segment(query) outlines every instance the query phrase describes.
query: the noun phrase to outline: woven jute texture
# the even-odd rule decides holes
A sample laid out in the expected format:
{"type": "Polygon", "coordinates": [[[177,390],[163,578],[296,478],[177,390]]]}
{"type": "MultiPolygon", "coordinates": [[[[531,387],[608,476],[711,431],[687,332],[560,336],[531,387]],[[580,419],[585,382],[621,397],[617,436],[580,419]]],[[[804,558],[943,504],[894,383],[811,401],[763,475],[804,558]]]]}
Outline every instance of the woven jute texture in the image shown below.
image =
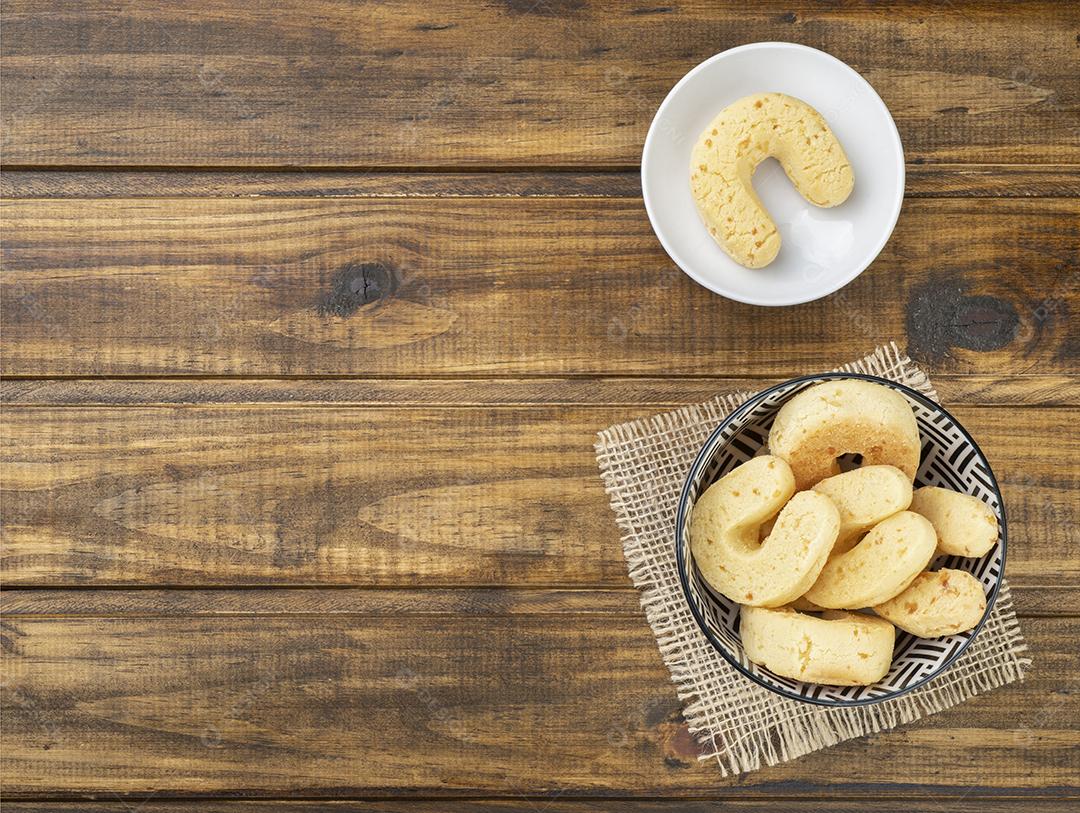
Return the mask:
{"type": "MultiPolygon", "coordinates": [[[[828,708],[789,700],[757,686],[736,672],[712,647],[695,622],[681,589],[676,565],[674,527],[678,495],[696,453],[721,420],[753,394],[744,392],[722,393],[708,402],[612,427],[599,433],[596,445],[597,460],[622,536],[622,543],[632,581],[641,591],[641,603],[681,699],[689,729],[703,746],[702,759],[714,759],[726,776],[781,763],[854,737],[889,729],[950,707],[977,694],[1023,678],[1029,662],[1007,584],[1003,583],[991,616],[971,646],[945,674],[901,697],[868,706],[849,708],[828,708]]],[[[937,401],[937,395],[927,375],[891,343],[838,370],[871,374],[901,382],[937,401]]]]}

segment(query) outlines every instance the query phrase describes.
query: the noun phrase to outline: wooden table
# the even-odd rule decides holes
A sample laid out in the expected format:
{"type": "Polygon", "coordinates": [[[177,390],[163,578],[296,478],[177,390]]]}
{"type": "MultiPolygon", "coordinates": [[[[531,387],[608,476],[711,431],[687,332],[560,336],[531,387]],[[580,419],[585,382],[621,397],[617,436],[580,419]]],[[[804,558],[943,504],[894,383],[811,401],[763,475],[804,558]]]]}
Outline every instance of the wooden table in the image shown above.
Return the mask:
{"type": "Polygon", "coordinates": [[[313,809],[423,811],[478,808],[592,811],[708,809],[718,799],[739,810],[863,809],[1064,810],[1080,785],[1080,540],[1080,361],[1078,267],[1080,248],[1080,6],[1062,3],[841,3],[610,5],[574,0],[485,2],[79,2],[7,0],[4,13],[3,334],[3,766],[6,809],[184,810],[313,809]],[[979,439],[1003,482],[1011,526],[1009,574],[1035,664],[1028,679],[921,722],[731,780],[698,756],[630,581],[593,457],[594,432],[612,423],[833,365],[895,338],[932,372],[944,401],[979,439]],[[674,81],[705,57],[739,43],[770,39],[800,41],[837,54],[873,82],[898,121],[908,158],[908,196],[893,238],[871,269],[840,293],[808,305],[770,311],[711,296],[676,270],[651,232],[638,191],[637,158],[652,113],[674,81]]]}

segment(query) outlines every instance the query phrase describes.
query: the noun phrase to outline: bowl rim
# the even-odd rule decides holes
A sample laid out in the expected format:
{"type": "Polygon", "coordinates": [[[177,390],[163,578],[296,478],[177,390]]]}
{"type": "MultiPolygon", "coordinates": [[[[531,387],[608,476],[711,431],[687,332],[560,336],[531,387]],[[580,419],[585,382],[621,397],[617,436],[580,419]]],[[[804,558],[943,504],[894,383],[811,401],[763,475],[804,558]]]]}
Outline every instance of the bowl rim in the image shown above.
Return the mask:
{"type": "Polygon", "coordinates": [[[828,707],[856,707],[883,702],[906,695],[945,673],[972,644],[988,620],[1000,592],[1005,571],[1007,555],[1007,522],[1005,506],[998,482],[984,453],[966,429],[949,411],[933,400],[908,386],[886,378],[862,373],[828,372],[796,377],[776,384],[755,394],[725,417],[702,445],[690,467],[680,494],[676,515],[675,540],[677,570],[684,598],[697,624],[714,649],[741,674],[757,685],[788,699],[828,707]],[[745,668],[732,656],[706,623],[691,596],[688,574],[690,565],[683,552],[685,517],[689,507],[689,493],[693,480],[707,461],[712,459],[722,446],[718,446],[707,454],[718,436],[731,424],[750,412],[768,396],[781,389],[805,382],[818,382],[839,379],[858,379],[889,386],[951,420],[984,465],[1000,510],[1001,562],[1000,572],[987,599],[987,605],[982,617],[969,638],[934,671],[911,686],[877,697],[849,701],[806,697],[770,684],[745,668]]]}
{"type": "Polygon", "coordinates": [[[869,81],[850,65],[828,52],[800,43],[772,40],[741,44],[717,53],[691,68],[671,89],[658,107],[647,132],[642,148],[640,175],[643,202],[654,233],[671,260],[691,279],[714,294],[746,304],[762,307],[788,307],[818,300],[846,287],[865,271],[878,257],[893,234],[903,206],[906,189],[906,158],[900,133],[888,107],[869,81]],[[888,228],[883,231],[874,250],[868,253],[866,261],[860,265],[856,263],[852,272],[834,285],[806,297],[796,296],[771,300],[762,297],[740,295],[722,285],[715,284],[693,269],[659,227],[646,178],[646,170],[649,163],[648,157],[662,118],[672,100],[697,74],[705,71],[712,65],[741,52],[767,49],[787,49],[812,53],[816,57],[837,63],[862,83],[869,92],[871,102],[880,108],[889,124],[890,146],[898,157],[897,180],[898,193],[894,201],[888,228]]]}

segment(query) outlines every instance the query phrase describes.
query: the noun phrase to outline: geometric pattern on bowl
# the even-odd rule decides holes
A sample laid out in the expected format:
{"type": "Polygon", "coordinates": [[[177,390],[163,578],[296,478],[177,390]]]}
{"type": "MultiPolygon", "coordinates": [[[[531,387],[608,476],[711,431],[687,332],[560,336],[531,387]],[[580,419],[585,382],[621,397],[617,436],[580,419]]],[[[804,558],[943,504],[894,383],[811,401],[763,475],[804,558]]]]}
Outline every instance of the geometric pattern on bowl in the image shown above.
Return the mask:
{"type": "Polygon", "coordinates": [[[684,594],[702,631],[722,656],[747,678],[770,690],[796,700],[830,706],[855,706],[878,702],[909,692],[944,672],[959,657],[983,627],[997,596],[1005,566],[1007,530],[1002,498],[995,477],[981,450],[959,422],[938,404],[906,386],[874,376],[850,373],[829,373],[793,379],[758,393],[723,420],[701,449],[690,470],[680,496],[675,529],[677,561],[684,594]],[[740,605],[712,590],[693,564],[688,531],[691,510],[698,495],[711,484],[767,447],[768,433],[779,408],[798,392],[823,381],[855,378],[882,384],[902,394],[912,407],[920,433],[921,459],[914,486],[934,485],[975,496],[990,507],[998,518],[999,536],[996,545],[982,558],[942,556],[930,563],[930,570],[946,567],[969,572],[980,582],[987,597],[986,613],[973,630],[932,639],[920,638],[898,630],[891,668],[882,680],[868,686],[837,686],[803,682],[779,676],[747,659],[739,635],[740,605]]]}

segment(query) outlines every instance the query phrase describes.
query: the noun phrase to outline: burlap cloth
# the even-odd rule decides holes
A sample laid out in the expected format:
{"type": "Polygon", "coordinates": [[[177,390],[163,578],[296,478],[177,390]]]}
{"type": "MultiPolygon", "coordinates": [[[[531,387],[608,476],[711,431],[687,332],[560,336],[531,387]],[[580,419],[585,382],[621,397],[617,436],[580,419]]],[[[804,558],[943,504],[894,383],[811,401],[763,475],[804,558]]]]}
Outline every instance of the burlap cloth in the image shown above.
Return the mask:
{"type": "MultiPolygon", "coordinates": [[[[677,503],[684,479],[697,452],[720,421],[753,393],[723,393],[705,403],[611,427],[598,434],[597,461],[622,535],[622,543],[632,582],[642,591],[641,602],[678,692],[689,728],[705,749],[701,759],[714,758],[724,774],[736,774],[783,762],[855,737],[895,727],[955,705],[979,693],[1022,679],[1031,659],[1020,656],[1026,649],[1008,590],[1004,581],[990,618],[969,648],[945,674],[901,697],[868,706],[849,708],[827,708],[790,700],[759,687],[740,675],[714,650],[697,625],[684,598],[676,567],[674,528],[677,503]]],[[[877,375],[903,383],[937,401],[937,395],[926,374],[892,344],[838,369],[877,375]]]]}

